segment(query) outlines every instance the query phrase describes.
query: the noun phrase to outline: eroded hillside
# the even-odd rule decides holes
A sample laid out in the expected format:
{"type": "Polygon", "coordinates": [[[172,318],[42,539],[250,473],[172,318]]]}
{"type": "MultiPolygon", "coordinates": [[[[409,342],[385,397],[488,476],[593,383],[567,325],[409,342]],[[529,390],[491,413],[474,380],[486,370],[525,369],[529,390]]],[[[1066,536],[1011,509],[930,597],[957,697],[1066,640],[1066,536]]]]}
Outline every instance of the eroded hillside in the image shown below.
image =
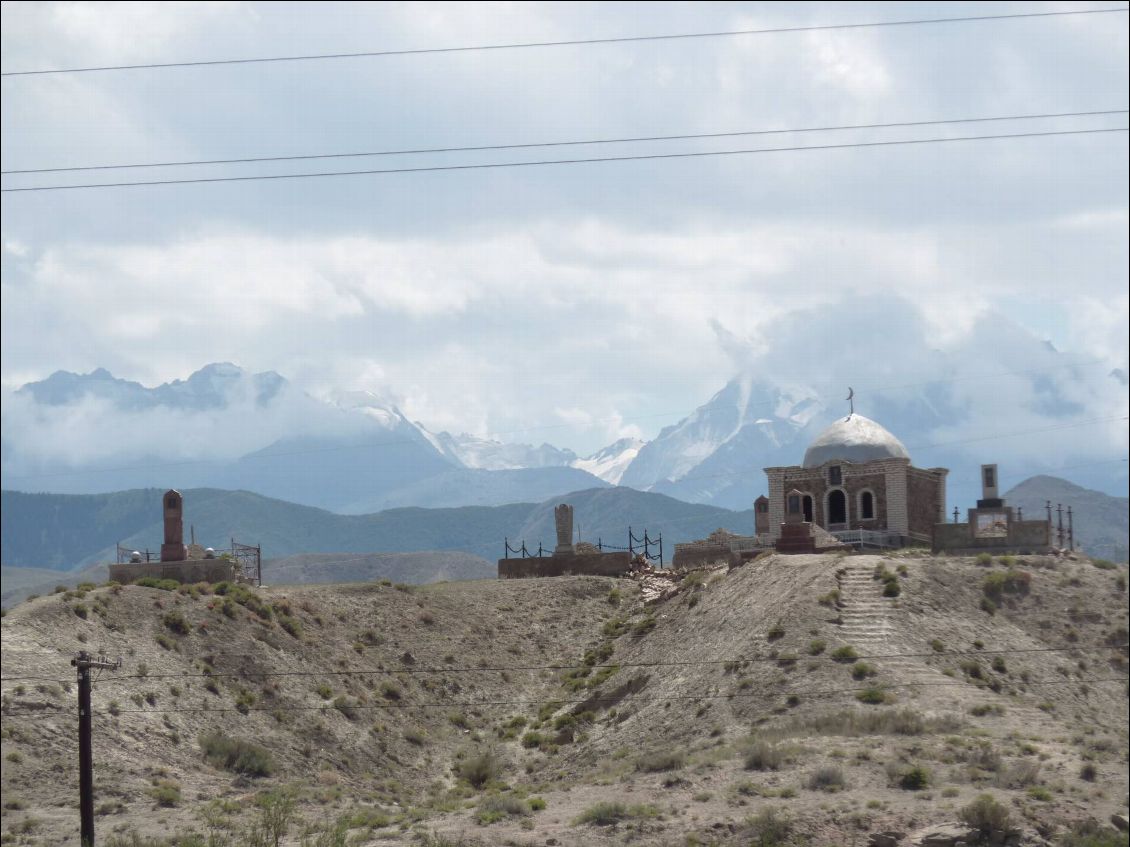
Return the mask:
{"type": "MultiPolygon", "coordinates": [[[[635,581],[581,577],[408,586],[360,584],[214,593],[128,586],[59,594],[22,604],[3,618],[4,830],[25,843],[77,844],[74,693],[68,661],[77,648],[124,656],[123,670],[102,675],[94,690],[97,826],[102,837],[133,830],[154,838],[192,830],[245,844],[261,814],[255,798],[286,792],[307,824],[338,821],[353,843],[612,844],[745,844],[774,835],[800,843],[866,843],[870,832],[905,832],[904,844],[959,818],[959,811],[987,792],[1006,810],[1028,843],[1041,843],[1081,821],[1127,812],[1126,570],[1101,570],[1086,560],[1034,559],[1003,563],[909,555],[769,557],[743,567],[695,572],[668,598],[646,605],[635,581]]],[[[285,843],[301,843],[304,827],[295,823],[285,843]]]]}

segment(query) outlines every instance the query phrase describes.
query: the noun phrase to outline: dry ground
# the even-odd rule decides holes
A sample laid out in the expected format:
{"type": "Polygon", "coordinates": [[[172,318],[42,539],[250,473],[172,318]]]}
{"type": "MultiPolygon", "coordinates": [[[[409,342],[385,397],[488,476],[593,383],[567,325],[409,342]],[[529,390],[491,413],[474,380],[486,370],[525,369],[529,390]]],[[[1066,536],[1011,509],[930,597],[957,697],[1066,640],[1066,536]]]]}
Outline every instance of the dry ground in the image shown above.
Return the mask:
{"type": "Polygon", "coordinates": [[[255,843],[246,829],[262,817],[255,798],[281,791],[295,797],[299,817],[282,843],[314,842],[313,823],[343,820],[350,844],[765,844],[767,814],[785,819],[786,839],[798,844],[866,844],[869,832],[897,830],[911,842],[987,791],[1007,807],[1028,843],[1053,842],[1076,822],[1127,812],[1126,570],[1102,570],[1084,559],[1031,558],[1003,564],[909,554],[901,556],[773,556],[736,569],[697,571],[667,600],[645,606],[635,581],[587,577],[448,583],[416,588],[376,584],[267,588],[240,599],[131,586],[59,594],[23,603],[2,620],[4,843],[77,844],[74,693],[69,658],[77,648],[123,656],[122,671],[103,674],[93,693],[99,843],[133,830],[151,838],[208,829],[235,844],[255,843]],[[215,730],[264,748],[274,764],[270,776],[242,776],[204,758],[199,737],[215,730]],[[899,597],[885,597],[877,567],[898,575],[899,597]],[[616,822],[605,825],[577,822],[601,803],[616,822]],[[1010,574],[991,607],[985,583],[1010,574]],[[861,658],[833,658],[845,646],[861,658]]]}

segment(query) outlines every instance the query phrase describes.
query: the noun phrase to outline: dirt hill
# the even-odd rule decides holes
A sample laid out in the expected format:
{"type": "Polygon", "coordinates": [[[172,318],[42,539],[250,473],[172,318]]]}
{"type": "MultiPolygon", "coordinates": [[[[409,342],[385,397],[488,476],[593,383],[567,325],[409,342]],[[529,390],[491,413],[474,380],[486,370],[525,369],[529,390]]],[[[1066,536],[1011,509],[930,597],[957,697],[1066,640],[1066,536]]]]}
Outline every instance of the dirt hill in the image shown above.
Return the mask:
{"type": "Polygon", "coordinates": [[[127,586],[63,593],[21,604],[3,617],[3,828],[24,843],[77,844],[73,650],[86,649],[124,656],[122,671],[103,674],[94,690],[97,828],[103,837],[132,830],[154,837],[211,829],[221,843],[254,844],[254,827],[286,791],[306,824],[292,824],[283,844],[328,844],[332,821],[356,844],[867,844],[869,833],[894,832],[908,845],[948,824],[953,835],[962,809],[989,793],[1028,844],[1053,843],[1067,828],[1127,812],[1126,571],[1063,558],[979,563],[911,554],[904,556],[773,556],[736,569],[693,572],[665,599],[643,602],[668,583],[582,577],[404,586],[385,584],[281,587],[224,594],[127,586]]]}

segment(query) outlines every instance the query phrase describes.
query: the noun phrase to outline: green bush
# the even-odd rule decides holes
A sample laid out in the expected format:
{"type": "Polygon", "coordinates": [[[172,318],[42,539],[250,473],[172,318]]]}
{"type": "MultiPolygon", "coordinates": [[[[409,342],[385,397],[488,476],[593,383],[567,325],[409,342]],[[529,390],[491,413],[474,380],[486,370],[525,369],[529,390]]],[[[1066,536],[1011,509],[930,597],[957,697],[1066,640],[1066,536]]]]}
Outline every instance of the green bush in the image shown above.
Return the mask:
{"type": "Polygon", "coordinates": [[[206,760],[213,766],[248,776],[259,777],[271,776],[275,767],[272,755],[267,749],[251,742],[228,737],[217,729],[201,735],[198,740],[206,760]]]}
{"type": "Polygon", "coordinates": [[[982,552],[977,555],[975,559],[977,565],[982,566],[988,566],[992,564],[992,556],[988,553],[982,552]]]}
{"type": "Polygon", "coordinates": [[[487,751],[457,760],[454,770],[457,777],[467,782],[476,789],[481,789],[488,783],[497,779],[501,772],[501,765],[493,753],[487,751]]]}
{"type": "Polygon", "coordinates": [[[1006,830],[1010,823],[1010,813],[1008,808],[1000,803],[990,794],[982,794],[969,804],[960,810],[959,817],[965,824],[978,831],[983,839],[990,837],[994,831],[1006,830]]]}
{"type": "Polygon", "coordinates": [[[628,806],[618,802],[602,802],[590,807],[581,813],[574,821],[574,825],[588,824],[600,826],[610,826],[625,820],[650,818],[658,816],[658,810],[649,805],[628,806]]]}
{"type": "Polygon", "coordinates": [[[681,769],[685,763],[685,755],[680,751],[659,751],[643,755],[636,759],[636,770],[642,772],[663,772],[681,769]]]}
{"type": "Polygon", "coordinates": [[[846,784],[844,774],[841,768],[834,766],[827,766],[819,768],[811,773],[806,781],[806,787],[811,790],[818,790],[828,792],[835,792],[843,789],[846,784]]]}
{"type": "Polygon", "coordinates": [[[768,630],[766,637],[768,641],[775,641],[783,638],[786,632],[783,626],[779,623],[777,623],[768,630]]]}
{"type": "Polygon", "coordinates": [[[476,808],[474,816],[479,825],[488,825],[507,818],[525,816],[531,812],[528,805],[518,798],[513,796],[492,795],[482,799],[476,808]]]}
{"type": "Polygon", "coordinates": [[[521,739],[521,743],[524,748],[532,749],[541,747],[545,743],[546,738],[542,733],[531,731],[525,733],[521,739]]]}
{"type": "Polygon", "coordinates": [[[898,779],[898,783],[899,787],[905,790],[921,790],[928,787],[931,780],[931,776],[928,770],[920,766],[914,766],[901,773],[898,779]]]}
{"type": "Polygon", "coordinates": [[[832,659],[838,662],[845,663],[850,663],[855,661],[859,655],[855,648],[849,645],[845,645],[836,649],[830,654],[832,659]]]}
{"type": "Polygon", "coordinates": [[[186,635],[190,633],[191,627],[188,621],[180,611],[173,610],[163,614],[162,621],[163,625],[171,632],[178,635],[186,635]]]}
{"type": "Polygon", "coordinates": [[[160,579],[153,577],[142,577],[134,581],[134,585],[154,588],[165,591],[176,591],[180,585],[178,581],[170,579],[160,579]]]}
{"type": "Polygon", "coordinates": [[[176,807],[181,802],[181,792],[179,784],[173,781],[165,779],[158,779],[150,790],[150,794],[159,806],[164,807],[176,807]]]}
{"type": "Polygon", "coordinates": [[[1030,589],[1031,573],[1010,568],[1005,571],[994,571],[986,575],[982,583],[982,590],[985,596],[998,606],[1002,600],[1005,593],[1020,596],[1026,595],[1030,589]]]}
{"type": "Polygon", "coordinates": [[[762,771],[779,769],[787,758],[781,748],[764,741],[757,741],[747,750],[744,759],[744,766],[746,770],[762,771]]]}
{"type": "Polygon", "coordinates": [[[901,592],[901,588],[897,578],[885,582],[882,593],[884,597],[892,598],[900,596],[901,592]]]}
{"type": "Polygon", "coordinates": [[[889,694],[884,690],[876,686],[869,686],[856,693],[856,698],[859,702],[870,705],[880,705],[889,702],[889,694]]]}
{"type": "Polygon", "coordinates": [[[858,680],[862,680],[876,675],[878,671],[875,665],[862,661],[859,661],[852,665],[851,672],[853,679],[858,680]]]}
{"type": "Polygon", "coordinates": [[[826,642],[821,639],[815,639],[810,642],[808,648],[808,654],[814,656],[822,654],[826,648],[826,642]]]}
{"type": "Polygon", "coordinates": [[[545,799],[539,796],[535,796],[528,799],[528,803],[531,811],[543,811],[547,806],[545,799]]]}
{"type": "Polygon", "coordinates": [[[333,702],[333,707],[349,720],[352,721],[356,720],[359,715],[359,705],[355,699],[344,695],[339,695],[333,702]]]}
{"type": "Polygon", "coordinates": [[[772,808],[765,808],[759,814],[748,821],[750,831],[752,847],[778,847],[787,843],[792,833],[792,825],[791,821],[772,808]]]}

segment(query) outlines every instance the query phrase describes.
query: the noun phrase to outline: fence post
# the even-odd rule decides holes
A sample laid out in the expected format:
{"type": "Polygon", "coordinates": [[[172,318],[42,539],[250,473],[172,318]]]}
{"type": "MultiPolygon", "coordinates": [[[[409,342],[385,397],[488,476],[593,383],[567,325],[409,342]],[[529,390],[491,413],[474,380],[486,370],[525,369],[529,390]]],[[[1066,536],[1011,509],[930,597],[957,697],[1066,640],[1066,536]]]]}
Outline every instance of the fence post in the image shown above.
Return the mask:
{"type": "Polygon", "coordinates": [[[628,528],[629,536],[629,540],[628,551],[631,557],[634,553],[633,546],[633,538],[634,538],[631,525],[630,524],[628,528]]]}
{"type": "Polygon", "coordinates": [[[602,542],[600,537],[598,537],[598,544],[597,542],[598,551],[602,552],[603,548],[602,547],[602,542]]]}
{"type": "Polygon", "coordinates": [[[508,560],[509,554],[509,547],[508,538],[504,536],[504,560],[508,560]]]}
{"type": "Polygon", "coordinates": [[[658,544],[659,542],[660,566],[662,569],[664,562],[663,543],[662,534],[660,534],[658,544]]]}

